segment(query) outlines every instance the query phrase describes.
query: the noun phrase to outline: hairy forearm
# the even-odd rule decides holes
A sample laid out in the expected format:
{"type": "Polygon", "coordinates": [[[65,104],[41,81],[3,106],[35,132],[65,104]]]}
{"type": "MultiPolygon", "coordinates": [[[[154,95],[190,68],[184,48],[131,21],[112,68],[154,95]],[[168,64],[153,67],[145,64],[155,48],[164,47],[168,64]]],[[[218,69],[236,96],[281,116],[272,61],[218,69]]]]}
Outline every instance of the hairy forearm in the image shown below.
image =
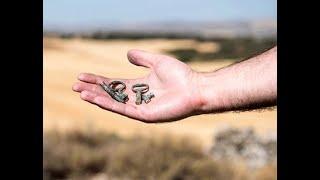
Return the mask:
{"type": "Polygon", "coordinates": [[[233,111],[254,109],[276,105],[277,95],[277,47],[275,47],[260,55],[238,63],[236,63],[226,67],[210,73],[199,73],[199,78],[197,81],[199,89],[200,98],[199,113],[211,113],[227,111],[233,111]]]}

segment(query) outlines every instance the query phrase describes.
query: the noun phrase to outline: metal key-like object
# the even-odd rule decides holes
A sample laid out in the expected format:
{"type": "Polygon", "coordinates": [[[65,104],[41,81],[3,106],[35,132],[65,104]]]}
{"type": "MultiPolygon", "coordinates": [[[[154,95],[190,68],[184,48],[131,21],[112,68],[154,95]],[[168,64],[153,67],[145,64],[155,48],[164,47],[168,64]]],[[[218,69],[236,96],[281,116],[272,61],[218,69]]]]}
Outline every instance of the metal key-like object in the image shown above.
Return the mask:
{"type": "Polygon", "coordinates": [[[150,93],[146,95],[142,95],[142,100],[147,104],[152,100],[150,99],[156,96],[152,93],[150,93]]]}
{"type": "Polygon", "coordinates": [[[126,89],[126,85],[123,82],[119,81],[112,81],[109,85],[104,82],[101,84],[100,85],[112,98],[119,102],[125,103],[128,99],[128,95],[122,92],[126,89]],[[117,88],[120,84],[121,86],[118,88],[117,88]]]}
{"type": "Polygon", "coordinates": [[[132,86],[132,91],[136,93],[136,102],[134,102],[138,105],[140,105],[142,102],[143,99],[146,103],[146,101],[142,98],[145,97],[141,94],[148,92],[149,88],[150,87],[146,84],[134,84],[136,85],[132,86]]]}

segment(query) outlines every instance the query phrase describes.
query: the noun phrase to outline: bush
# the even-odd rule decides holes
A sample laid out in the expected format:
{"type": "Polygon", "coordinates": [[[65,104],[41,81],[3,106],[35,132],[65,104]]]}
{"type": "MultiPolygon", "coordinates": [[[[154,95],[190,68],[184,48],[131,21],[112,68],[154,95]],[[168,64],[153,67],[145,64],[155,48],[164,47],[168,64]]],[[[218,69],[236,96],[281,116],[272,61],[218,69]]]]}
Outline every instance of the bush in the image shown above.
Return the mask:
{"type": "Polygon", "coordinates": [[[277,155],[277,142],[276,137],[272,134],[264,138],[263,138],[256,134],[252,128],[242,129],[231,128],[227,128],[220,131],[214,136],[214,145],[211,149],[211,153],[214,158],[219,159],[229,160],[236,161],[241,160],[247,164],[249,168],[253,169],[262,167],[266,165],[276,161],[277,155]]]}
{"type": "MultiPolygon", "coordinates": [[[[189,139],[183,138],[179,139],[168,136],[156,139],[154,138],[148,139],[139,137],[135,137],[128,139],[122,139],[115,135],[111,134],[95,132],[93,133],[87,133],[75,131],[67,133],[49,132],[44,135],[44,179],[89,179],[97,175],[101,175],[106,178],[129,179],[156,179],[165,180],[170,179],[174,180],[187,179],[198,179],[235,180],[248,179],[248,173],[244,171],[240,171],[236,167],[225,162],[215,161],[208,155],[203,153],[200,146],[189,139]]],[[[263,176],[263,173],[258,175],[263,176]]]]}
{"type": "Polygon", "coordinates": [[[196,60],[201,61],[205,61],[219,59],[232,59],[236,61],[238,60],[247,59],[251,57],[259,54],[277,45],[276,39],[264,39],[242,38],[235,38],[233,39],[214,39],[209,41],[218,43],[220,47],[217,52],[213,52],[203,53],[198,51],[192,47],[184,49],[176,49],[167,51],[167,53],[171,54],[182,61],[187,62],[196,60]]]}

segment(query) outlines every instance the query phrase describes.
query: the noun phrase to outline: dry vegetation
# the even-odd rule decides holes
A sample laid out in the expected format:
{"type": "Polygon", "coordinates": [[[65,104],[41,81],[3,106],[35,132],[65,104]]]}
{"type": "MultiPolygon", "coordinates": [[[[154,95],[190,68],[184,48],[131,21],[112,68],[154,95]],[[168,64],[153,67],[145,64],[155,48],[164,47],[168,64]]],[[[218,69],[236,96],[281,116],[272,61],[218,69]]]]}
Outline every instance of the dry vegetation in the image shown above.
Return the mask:
{"type": "MultiPolygon", "coordinates": [[[[193,47],[202,52],[206,51],[219,51],[219,43],[204,43],[191,40],[176,40],[160,39],[138,40],[110,40],[106,41],[96,40],[44,38],[44,131],[55,129],[59,131],[67,131],[75,129],[85,129],[89,126],[97,129],[115,133],[124,137],[130,137],[131,135],[140,134],[148,137],[164,133],[169,133],[175,135],[184,135],[195,138],[207,147],[211,145],[212,134],[221,127],[227,125],[234,127],[253,127],[257,133],[262,134],[276,130],[276,109],[270,110],[249,112],[216,114],[191,117],[181,121],[163,124],[144,124],[122,116],[101,109],[88,103],[81,101],[78,94],[73,92],[71,89],[72,84],[77,81],[76,78],[80,72],[90,72],[108,77],[121,78],[133,78],[140,77],[148,73],[147,69],[135,66],[129,63],[127,59],[126,54],[129,49],[135,48],[153,52],[164,53],[169,50],[193,47]]],[[[216,59],[213,61],[200,62],[194,61],[188,64],[193,68],[200,71],[211,71],[224,66],[228,65],[234,61],[231,59],[216,59]]]]}
{"type": "Polygon", "coordinates": [[[178,180],[183,179],[192,180],[204,179],[227,180],[272,180],[276,179],[276,166],[271,164],[254,171],[249,171],[240,164],[219,161],[215,161],[208,155],[203,152],[198,144],[187,138],[179,138],[168,136],[164,138],[156,138],[148,139],[136,136],[129,139],[122,139],[116,135],[103,132],[85,132],[75,131],[64,134],[54,131],[52,131],[45,134],[44,145],[44,178],[48,180],[51,179],[90,179],[99,176],[105,179],[149,179],[178,180]]]}
{"type": "MultiPolygon", "coordinates": [[[[276,131],[277,126],[276,109],[260,111],[203,115],[188,118],[182,121],[162,124],[145,124],[101,109],[88,103],[81,101],[77,93],[72,92],[71,87],[80,72],[90,72],[113,78],[136,78],[147,74],[149,70],[131,65],[126,58],[126,51],[135,48],[153,52],[166,53],[170,50],[192,48],[202,53],[219,51],[220,45],[215,42],[200,42],[193,40],[177,40],[159,39],[137,40],[113,40],[103,41],[99,40],[44,38],[44,157],[44,171],[45,179],[59,179],[63,178],[84,179],[91,177],[106,179],[110,177],[124,179],[235,179],[275,179],[276,166],[271,165],[258,170],[254,173],[249,173],[240,165],[232,165],[225,162],[218,162],[211,159],[202,149],[208,149],[212,144],[212,137],[215,132],[226,125],[237,128],[251,127],[259,134],[264,134],[271,131],[276,131]]],[[[188,64],[194,69],[201,71],[211,71],[234,62],[234,59],[216,59],[212,61],[198,62],[196,57],[188,64]]]]}

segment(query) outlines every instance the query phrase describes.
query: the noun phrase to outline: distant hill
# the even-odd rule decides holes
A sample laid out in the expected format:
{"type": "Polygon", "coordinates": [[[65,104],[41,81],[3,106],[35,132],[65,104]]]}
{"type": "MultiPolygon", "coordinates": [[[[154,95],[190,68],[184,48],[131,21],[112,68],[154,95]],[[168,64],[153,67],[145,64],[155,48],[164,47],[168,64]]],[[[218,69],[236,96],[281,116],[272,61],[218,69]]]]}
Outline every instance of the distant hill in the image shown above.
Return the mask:
{"type": "Polygon", "coordinates": [[[80,26],[66,26],[62,27],[50,25],[45,26],[44,29],[45,34],[67,34],[87,36],[91,36],[95,34],[105,35],[105,36],[117,34],[118,35],[124,34],[125,35],[133,35],[141,36],[139,35],[150,36],[158,36],[156,35],[164,36],[173,35],[171,36],[195,37],[193,36],[204,38],[226,38],[245,37],[264,38],[269,37],[276,38],[277,34],[277,22],[272,20],[260,20],[262,21],[247,22],[249,21],[223,22],[175,22],[153,23],[142,23],[120,24],[93,26],[86,27],[80,26]]]}

